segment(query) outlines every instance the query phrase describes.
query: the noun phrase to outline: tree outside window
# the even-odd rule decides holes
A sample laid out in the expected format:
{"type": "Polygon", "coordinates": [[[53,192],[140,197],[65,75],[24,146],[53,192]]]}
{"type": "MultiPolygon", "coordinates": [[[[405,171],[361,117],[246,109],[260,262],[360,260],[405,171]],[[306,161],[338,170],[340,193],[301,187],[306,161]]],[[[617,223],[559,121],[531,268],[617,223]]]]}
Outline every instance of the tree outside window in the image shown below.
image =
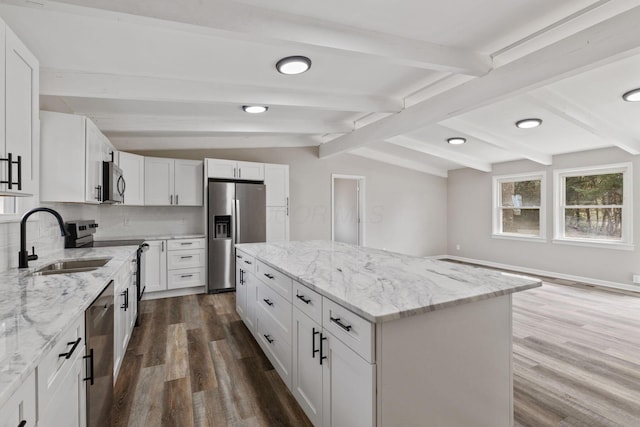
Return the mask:
{"type": "Polygon", "coordinates": [[[544,238],[544,187],[545,173],[534,173],[494,177],[493,185],[494,197],[494,217],[493,234],[497,237],[539,238],[544,238]]]}

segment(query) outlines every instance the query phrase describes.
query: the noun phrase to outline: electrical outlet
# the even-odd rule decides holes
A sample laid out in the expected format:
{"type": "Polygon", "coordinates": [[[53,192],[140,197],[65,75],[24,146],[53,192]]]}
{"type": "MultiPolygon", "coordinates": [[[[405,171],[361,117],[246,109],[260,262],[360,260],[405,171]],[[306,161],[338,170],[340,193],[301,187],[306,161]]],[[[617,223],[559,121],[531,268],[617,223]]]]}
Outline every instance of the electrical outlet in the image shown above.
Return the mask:
{"type": "Polygon", "coordinates": [[[459,251],[461,250],[461,246],[460,244],[456,244],[456,250],[459,251]]]}
{"type": "Polygon", "coordinates": [[[636,284],[640,284],[640,275],[638,274],[634,274],[633,277],[633,283],[636,284]]]}

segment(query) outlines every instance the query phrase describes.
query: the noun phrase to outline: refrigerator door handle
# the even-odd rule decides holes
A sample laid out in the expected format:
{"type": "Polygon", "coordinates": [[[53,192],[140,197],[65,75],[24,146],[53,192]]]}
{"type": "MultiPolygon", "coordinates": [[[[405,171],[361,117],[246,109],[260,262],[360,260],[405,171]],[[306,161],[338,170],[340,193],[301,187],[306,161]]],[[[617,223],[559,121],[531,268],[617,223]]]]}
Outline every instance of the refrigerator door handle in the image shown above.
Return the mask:
{"type": "Polygon", "coordinates": [[[240,223],[240,201],[239,199],[235,199],[235,212],[236,230],[235,243],[239,243],[240,239],[241,228],[240,223]]]}

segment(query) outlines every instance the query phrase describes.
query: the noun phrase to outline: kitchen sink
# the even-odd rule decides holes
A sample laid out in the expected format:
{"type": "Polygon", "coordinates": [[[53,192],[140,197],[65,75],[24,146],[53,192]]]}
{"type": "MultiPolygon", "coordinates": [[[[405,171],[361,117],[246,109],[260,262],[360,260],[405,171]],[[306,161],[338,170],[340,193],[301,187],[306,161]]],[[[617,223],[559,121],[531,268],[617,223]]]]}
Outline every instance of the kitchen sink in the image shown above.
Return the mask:
{"type": "Polygon", "coordinates": [[[107,264],[112,258],[96,258],[94,259],[68,260],[51,263],[44,266],[36,270],[32,275],[42,275],[63,274],[93,271],[107,264]]]}

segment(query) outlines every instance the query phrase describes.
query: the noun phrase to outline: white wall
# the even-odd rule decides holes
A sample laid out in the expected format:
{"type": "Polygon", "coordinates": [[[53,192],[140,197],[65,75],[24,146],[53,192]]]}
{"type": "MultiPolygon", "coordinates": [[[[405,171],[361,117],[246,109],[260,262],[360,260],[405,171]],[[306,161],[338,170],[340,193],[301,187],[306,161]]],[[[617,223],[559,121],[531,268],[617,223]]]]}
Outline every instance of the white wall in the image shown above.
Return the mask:
{"type": "Polygon", "coordinates": [[[317,158],[317,147],[301,147],[295,148],[239,149],[198,150],[138,152],[142,155],[191,159],[215,158],[286,164],[290,164],[290,191],[291,205],[290,232],[291,240],[331,239],[331,174],[361,175],[366,177],[366,242],[367,246],[416,255],[435,255],[444,253],[446,249],[446,179],[346,154],[324,159],[317,158]]]}
{"type": "Polygon", "coordinates": [[[448,182],[448,253],[452,255],[541,270],[631,285],[633,273],[640,274],[640,185],[637,185],[640,174],[640,159],[618,149],[612,148],[564,155],[554,156],[552,166],[547,167],[528,161],[518,161],[494,165],[493,173],[484,173],[469,169],[450,171],[448,182]],[[634,174],[633,217],[635,250],[631,251],[574,246],[552,243],[553,229],[553,169],[559,169],[599,165],[619,162],[633,162],[634,174]],[[533,171],[547,171],[547,243],[527,242],[492,238],[492,176],[533,171]],[[456,245],[460,245],[460,250],[456,250],[456,245]]]}

